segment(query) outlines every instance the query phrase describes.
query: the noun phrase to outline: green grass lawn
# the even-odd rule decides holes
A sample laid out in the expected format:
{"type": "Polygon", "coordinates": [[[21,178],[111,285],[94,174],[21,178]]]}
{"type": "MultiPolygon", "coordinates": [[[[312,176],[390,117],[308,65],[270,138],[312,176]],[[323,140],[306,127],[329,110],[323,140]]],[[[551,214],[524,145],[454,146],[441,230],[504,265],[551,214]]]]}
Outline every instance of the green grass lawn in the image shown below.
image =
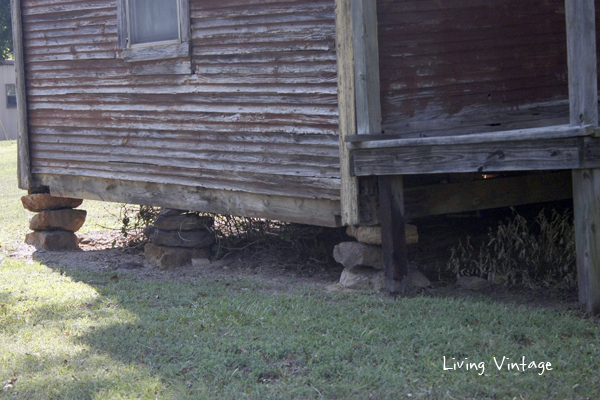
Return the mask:
{"type": "Polygon", "coordinates": [[[19,189],[17,185],[17,148],[16,141],[0,141],[0,204],[2,204],[0,222],[0,250],[12,243],[23,240],[28,228],[28,219],[33,214],[24,209],[19,198],[28,192],[19,189]]]}
{"type": "MultiPolygon", "coordinates": [[[[524,306],[496,303],[489,300],[419,297],[394,299],[375,293],[350,294],[321,292],[306,286],[290,294],[273,288],[273,284],[245,277],[215,280],[197,279],[143,278],[134,273],[109,271],[90,272],[73,265],[47,265],[2,257],[0,267],[0,398],[15,399],[420,399],[594,399],[600,397],[600,329],[596,321],[582,318],[578,309],[531,309],[524,306]],[[525,372],[507,368],[508,363],[522,361],[537,363],[525,372]],[[444,370],[444,356],[448,368],[466,359],[475,366],[444,370]],[[536,368],[542,363],[551,363],[549,371],[536,368]],[[500,363],[508,357],[499,371],[493,359],[500,363]]],[[[3,180],[12,178],[12,183],[0,182],[4,202],[17,204],[20,194],[13,176],[4,172],[12,167],[14,144],[0,143],[3,180]]],[[[0,212],[10,231],[2,233],[2,240],[20,240],[28,215],[12,204],[0,212]]]]}
{"type": "MultiPolygon", "coordinates": [[[[28,220],[33,214],[23,208],[20,197],[28,193],[18,188],[17,173],[17,146],[16,141],[0,141],[0,203],[3,207],[0,211],[0,248],[13,248],[15,243],[23,241],[28,229],[28,220]]],[[[90,216],[80,232],[96,231],[106,229],[119,229],[120,225],[118,219],[120,204],[86,200],[79,208],[87,210],[90,216]]]]}

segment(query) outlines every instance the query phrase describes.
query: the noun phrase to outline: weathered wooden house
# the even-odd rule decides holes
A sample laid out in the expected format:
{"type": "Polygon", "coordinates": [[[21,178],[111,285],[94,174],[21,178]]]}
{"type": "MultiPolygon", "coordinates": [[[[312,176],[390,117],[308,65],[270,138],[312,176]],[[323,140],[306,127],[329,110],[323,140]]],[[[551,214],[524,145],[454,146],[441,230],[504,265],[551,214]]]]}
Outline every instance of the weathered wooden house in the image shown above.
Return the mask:
{"type": "Polygon", "coordinates": [[[403,232],[405,218],[574,197],[581,299],[593,313],[600,311],[600,210],[600,139],[596,139],[598,120],[595,13],[593,0],[123,0],[12,0],[20,123],[19,174],[21,188],[48,187],[52,194],[267,218],[329,226],[382,223],[386,269],[390,280],[401,280],[406,272],[403,232]]]}

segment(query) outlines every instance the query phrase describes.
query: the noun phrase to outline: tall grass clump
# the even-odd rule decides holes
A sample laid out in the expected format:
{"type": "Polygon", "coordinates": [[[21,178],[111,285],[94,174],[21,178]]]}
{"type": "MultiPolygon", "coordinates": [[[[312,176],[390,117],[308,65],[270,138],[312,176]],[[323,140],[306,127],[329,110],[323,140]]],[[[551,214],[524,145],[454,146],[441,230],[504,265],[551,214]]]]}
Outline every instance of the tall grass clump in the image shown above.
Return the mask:
{"type": "Polygon", "coordinates": [[[531,223],[513,210],[513,215],[508,220],[499,223],[495,231],[490,228],[486,240],[479,245],[473,244],[470,237],[459,241],[458,245],[452,248],[447,267],[458,276],[477,276],[495,283],[504,283],[510,285],[521,285],[532,288],[537,287],[550,287],[560,289],[575,289],[577,285],[574,229],[572,213],[567,210],[561,213],[554,210],[548,215],[543,209],[531,223]]]}

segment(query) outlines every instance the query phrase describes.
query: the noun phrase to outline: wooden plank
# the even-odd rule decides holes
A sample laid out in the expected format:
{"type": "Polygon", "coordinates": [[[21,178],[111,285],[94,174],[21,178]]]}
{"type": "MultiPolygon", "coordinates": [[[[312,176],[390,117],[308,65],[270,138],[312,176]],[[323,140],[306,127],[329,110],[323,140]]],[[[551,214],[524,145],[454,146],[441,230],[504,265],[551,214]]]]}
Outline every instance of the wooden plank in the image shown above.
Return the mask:
{"type": "Polygon", "coordinates": [[[32,189],[31,165],[29,144],[29,140],[26,85],[24,56],[22,20],[21,0],[11,0],[13,40],[13,54],[15,62],[17,101],[18,118],[17,125],[18,161],[18,186],[22,189],[32,189]]]}
{"type": "Polygon", "coordinates": [[[134,47],[126,49],[120,54],[124,61],[129,62],[134,62],[158,60],[170,59],[174,58],[189,57],[190,53],[190,42],[185,42],[183,43],[169,44],[157,46],[134,47]]]}
{"type": "Polygon", "coordinates": [[[377,13],[375,0],[351,0],[353,29],[352,36],[354,47],[354,71],[356,102],[357,134],[381,134],[381,114],[379,68],[379,62],[377,32],[377,13]]]}
{"type": "Polygon", "coordinates": [[[402,138],[390,139],[388,135],[356,135],[345,138],[349,148],[371,148],[404,147],[440,145],[470,144],[477,143],[492,143],[510,141],[533,140],[540,140],[573,137],[588,136],[595,134],[596,129],[593,125],[581,126],[560,125],[558,126],[553,126],[505,131],[500,132],[450,136],[442,137],[432,137],[401,139],[402,138]]]}
{"type": "Polygon", "coordinates": [[[598,303],[598,269],[600,258],[598,251],[600,244],[600,233],[598,229],[600,218],[600,174],[598,169],[578,169],[572,171],[575,233],[576,244],[579,300],[585,305],[587,312],[593,315],[600,313],[600,303],[598,303]]]}
{"type": "Polygon", "coordinates": [[[231,171],[278,176],[287,175],[291,181],[303,176],[307,179],[323,178],[329,180],[337,175],[338,169],[338,160],[332,157],[312,156],[303,154],[295,155],[273,154],[267,151],[254,153],[221,151],[209,151],[195,150],[192,145],[187,149],[152,148],[135,146],[117,145],[110,148],[103,146],[90,146],[86,144],[74,145],[65,145],[61,143],[41,143],[37,142],[31,143],[31,149],[37,154],[39,159],[34,165],[38,165],[45,160],[68,160],[68,164],[85,166],[86,162],[102,164],[106,163],[141,164],[154,167],[174,167],[200,171],[215,171],[224,172],[231,171]]]}
{"type": "Polygon", "coordinates": [[[88,163],[82,167],[81,163],[71,162],[72,163],[43,161],[33,169],[33,174],[59,174],[69,176],[81,176],[86,177],[141,181],[162,184],[174,184],[208,189],[237,191],[249,193],[312,199],[325,199],[339,201],[339,187],[334,180],[314,178],[282,176],[276,176],[267,174],[238,173],[229,171],[221,174],[217,171],[198,171],[173,167],[160,167],[151,165],[132,163],[88,163]]]}
{"type": "MultiPolygon", "coordinates": [[[[587,124],[598,125],[597,61],[596,48],[595,7],[594,0],[565,0],[566,15],[569,82],[570,120],[572,126],[587,124]]],[[[580,301],[585,304],[588,314],[597,315],[600,311],[600,169],[580,169],[573,171],[574,218],[575,224],[579,295],[580,301]]]]}
{"type": "Polygon", "coordinates": [[[581,164],[580,158],[581,150],[581,138],[563,138],[542,141],[534,140],[493,143],[478,143],[448,146],[442,145],[399,148],[367,149],[352,150],[351,157],[352,173],[357,176],[407,174],[453,173],[472,172],[490,172],[565,169],[579,168],[581,164]]]}
{"type": "Polygon", "coordinates": [[[192,64],[190,60],[186,59],[176,60],[160,61],[152,63],[143,63],[143,64],[134,66],[132,70],[132,75],[136,76],[153,75],[188,75],[192,73],[192,64]]]}
{"type": "Polygon", "coordinates": [[[282,133],[271,134],[263,132],[252,134],[226,133],[211,131],[180,131],[166,137],[163,132],[151,130],[146,131],[138,130],[127,132],[107,129],[89,130],[79,128],[69,129],[65,128],[37,127],[36,132],[36,143],[58,143],[78,145],[103,145],[108,147],[117,146],[125,146],[167,149],[186,149],[190,151],[219,151],[235,153],[259,153],[284,154],[338,158],[338,139],[332,135],[298,135],[282,133]]]}
{"type": "Polygon", "coordinates": [[[352,19],[351,0],[336,0],[335,14],[336,18],[337,69],[338,79],[339,138],[340,142],[340,166],[341,188],[340,196],[342,224],[347,225],[356,225],[360,224],[358,197],[358,178],[351,176],[350,171],[349,152],[344,143],[346,137],[356,134],[356,115],[354,81],[354,54],[352,36],[352,19]]]}
{"type": "Polygon", "coordinates": [[[117,10],[117,29],[118,41],[117,41],[119,49],[123,49],[127,48],[128,26],[127,28],[126,2],[128,0],[116,0],[117,10]]]}
{"type": "Polygon", "coordinates": [[[179,7],[180,29],[180,36],[181,42],[189,42],[191,35],[190,8],[189,4],[189,0],[179,0],[179,7]]]}
{"type": "Polygon", "coordinates": [[[381,224],[382,236],[382,249],[384,269],[386,281],[386,289],[390,292],[396,292],[404,293],[408,287],[407,281],[408,269],[407,248],[406,241],[403,184],[402,176],[381,176],[378,178],[379,196],[379,220],[381,224]]]}
{"type": "Polygon", "coordinates": [[[570,170],[558,172],[529,174],[522,176],[485,179],[449,184],[440,184],[407,188],[404,189],[406,218],[410,219],[428,216],[472,211],[568,199],[572,197],[572,183],[570,170]]]}
{"type": "MultiPolygon", "coordinates": [[[[376,0],[351,0],[353,54],[354,60],[354,81],[356,124],[356,134],[361,135],[381,134],[381,115],[377,26],[376,0]]],[[[377,199],[370,194],[377,192],[377,180],[360,179],[358,187],[358,202],[359,222],[365,224],[376,224],[378,219],[376,208],[372,202],[377,199]]]]}
{"type": "Polygon", "coordinates": [[[518,129],[523,129],[546,126],[569,124],[569,107],[568,100],[557,100],[530,104],[516,109],[508,107],[496,106],[486,104],[469,107],[456,114],[452,114],[440,107],[433,106],[429,113],[414,116],[409,119],[402,117],[397,118],[393,117],[387,119],[386,123],[382,127],[386,134],[399,135],[403,138],[411,138],[473,134],[487,132],[494,132],[518,129]]]}
{"type": "Polygon", "coordinates": [[[233,191],[203,189],[199,187],[145,182],[75,176],[65,176],[50,174],[38,174],[39,179],[42,184],[50,187],[50,193],[54,196],[59,196],[135,204],[141,204],[197,211],[279,220],[307,224],[335,227],[341,225],[340,212],[340,205],[338,201],[295,198],[291,197],[262,195],[233,191]]]}

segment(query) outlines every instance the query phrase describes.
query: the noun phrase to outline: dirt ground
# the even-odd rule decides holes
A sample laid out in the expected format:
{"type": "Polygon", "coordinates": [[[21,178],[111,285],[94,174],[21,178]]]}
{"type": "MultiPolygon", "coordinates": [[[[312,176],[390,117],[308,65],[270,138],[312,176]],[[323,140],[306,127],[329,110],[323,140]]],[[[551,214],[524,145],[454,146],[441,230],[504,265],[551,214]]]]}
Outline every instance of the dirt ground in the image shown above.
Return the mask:
{"type": "MultiPolygon", "coordinates": [[[[307,256],[304,249],[290,247],[250,245],[228,253],[221,260],[215,260],[203,267],[195,268],[191,266],[164,271],[147,264],[143,254],[143,244],[128,246],[126,240],[119,231],[104,231],[79,234],[81,251],[69,252],[55,252],[37,251],[31,246],[20,244],[8,257],[38,261],[52,268],[63,269],[73,268],[112,272],[134,276],[141,279],[182,279],[197,278],[209,280],[238,279],[250,278],[260,280],[274,291],[292,293],[307,286],[324,291],[341,290],[337,284],[343,268],[331,258],[333,246],[343,240],[353,240],[345,235],[343,228],[321,231],[325,251],[329,256],[321,254],[320,259],[307,256]]],[[[576,292],[559,292],[551,290],[535,290],[494,285],[477,292],[462,289],[455,285],[455,279],[445,268],[452,247],[459,239],[467,234],[475,238],[485,236],[491,223],[503,216],[496,213],[473,213],[419,220],[416,224],[419,230],[419,243],[409,246],[409,262],[431,279],[432,286],[412,295],[442,297],[446,296],[485,299],[498,302],[520,304],[535,308],[543,308],[580,310],[576,292]]],[[[382,292],[380,296],[390,296],[382,292]]]]}
{"type": "Polygon", "coordinates": [[[143,243],[129,247],[119,231],[100,231],[78,234],[81,251],[53,252],[38,250],[22,242],[8,257],[36,261],[55,269],[69,269],[74,268],[100,272],[111,272],[130,275],[143,279],[182,279],[197,278],[212,280],[254,278],[266,282],[275,290],[294,292],[298,288],[309,285],[319,290],[327,290],[327,286],[334,284],[338,281],[343,267],[339,265],[325,265],[317,260],[300,265],[283,261],[290,258],[289,251],[281,251],[259,252],[249,248],[244,251],[232,252],[219,260],[215,260],[203,267],[186,266],[168,270],[161,270],[146,261],[143,252],[143,243]]]}

